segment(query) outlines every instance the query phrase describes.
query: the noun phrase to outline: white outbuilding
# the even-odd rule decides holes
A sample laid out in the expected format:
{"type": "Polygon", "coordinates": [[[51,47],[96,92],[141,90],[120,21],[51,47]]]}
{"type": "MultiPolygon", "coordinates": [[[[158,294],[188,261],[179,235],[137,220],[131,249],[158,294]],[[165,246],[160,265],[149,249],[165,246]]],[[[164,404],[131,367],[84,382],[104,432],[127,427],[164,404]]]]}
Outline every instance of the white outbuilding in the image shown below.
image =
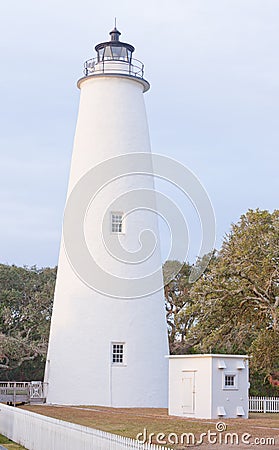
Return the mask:
{"type": "Polygon", "coordinates": [[[185,417],[214,419],[221,418],[248,418],[248,400],[249,383],[248,378],[249,372],[247,355],[202,354],[194,354],[192,355],[175,355],[169,356],[169,414],[172,415],[185,417]]]}

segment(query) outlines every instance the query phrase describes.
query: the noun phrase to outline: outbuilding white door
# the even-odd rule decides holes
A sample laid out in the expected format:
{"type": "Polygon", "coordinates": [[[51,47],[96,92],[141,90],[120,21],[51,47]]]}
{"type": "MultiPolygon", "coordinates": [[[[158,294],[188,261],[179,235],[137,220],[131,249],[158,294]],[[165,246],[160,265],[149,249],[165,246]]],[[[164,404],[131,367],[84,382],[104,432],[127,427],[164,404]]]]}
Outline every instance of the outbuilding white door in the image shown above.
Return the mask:
{"type": "Polygon", "coordinates": [[[187,371],[183,371],[182,374],[182,407],[183,413],[194,413],[195,411],[195,372],[187,371]]]}

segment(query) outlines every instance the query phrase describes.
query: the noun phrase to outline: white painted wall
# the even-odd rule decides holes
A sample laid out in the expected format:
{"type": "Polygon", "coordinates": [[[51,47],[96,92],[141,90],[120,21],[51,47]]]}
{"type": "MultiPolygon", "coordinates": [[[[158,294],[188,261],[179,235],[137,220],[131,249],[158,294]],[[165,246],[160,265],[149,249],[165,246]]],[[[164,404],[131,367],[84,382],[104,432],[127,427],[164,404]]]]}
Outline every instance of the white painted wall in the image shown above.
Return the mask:
{"type": "Polygon", "coordinates": [[[248,357],[244,355],[222,355],[225,356],[221,358],[215,357],[212,358],[212,373],[213,385],[212,406],[211,417],[218,418],[217,412],[218,406],[223,406],[226,412],[226,416],[223,418],[233,418],[238,417],[238,414],[237,408],[243,408],[244,416],[239,416],[243,418],[248,418],[249,406],[249,376],[248,357]],[[224,378],[225,374],[235,374],[237,379],[237,389],[223,389],[224,378]],[[222,369],[217,368],[220,358],[224,361],[226,368],[222,369]],[[239,368],[245,365],[245,368],[241,369],[239,368]]]}
{"type": "Polygon", "coordinates": [[[239,408],[243,408],[244,413],[243,418],[248,418],[248,391],[249,387],[248,378],[248,357],[245,355],[206,355],[177,355],[169,356],[169,414],[178,416],[198,418],[234,418],[239,417],[239,408]],[[237,389],[224,389],[224,381],[223,379],[225,374],[235,374],[237,378],[237,389]],[[189,408],[184,402],[192,398],[193,408],[189,408]],[[185,377],[194,378],[193,385],[189,382],[182,382],[185,377]],[[225,409],[226,415],[224,416],[218,415],[221,411],[220,407],[225,409]],[[223,365],[227,367],[220,368],[223,365]]]}
{"type": "MultiPolygon", "coordinates": [[[[66,256],[62,238],[59,261],[45,377],[48,387],[47,402],[54,404],[72,404],[101,405],[119,407],[167,407],[168,374],[167,361],[168,347],[163,290],[144,298],[131,300],[110,298],[93,290],[83,283],[73,270],[66,256]],[[111,367],[111,341],[125,342],[127,351],[126,365],[122,367],[111,367]]],[[[118,155],[139,152],[150,153],[150,142],[143,95],[144,85],[133,77],[103,76],[94,75],[80,80],[81,94],[69,182],[68,197],[81,177],[100,162],[118,155]]],[[[105,251],[101,237],[101,220],[106,209],[112,200],[128,190],[145,188],[153,189],[153,177],[139,175],[120,179],[104,188],[94,200],[88,209],[84,228],[88,247],[95,260],[106,270],[119,277],[140,278],[161,266],[159,245],[150,258],[140,264],[128,265],[119,262],[105,251]]],[[[158,236],[157,216],[150,213],[138,212],[127,217],[125,234],[120,237],[121,244],[129,253],[140,249],[139,238],[142,229],[150,229],[158,236]]],[[[125,201],[119,200],[117,210],[125,212],[125,201]]],[[[126,295],[133,296],[133,287],[126,295]]]]}
{"type": "Polygon", "coordinates": [[[211,362],[209,358],[192,358],[182,355],[184,356],[169,356],[169,414],[178,416],[207,418],[211,416],[211,411],[210,407],[212,390],[211,388],[212,384],[211,362]],[[194,406],[192,413],[184,406],[185,385],[183,385],[182,379],[186,376],[194,372],[194,384],[191,388],[191,392],[187,394],[192,396],[194,406]],[[202,397],[203,401],[199,401],[202,397]]]}

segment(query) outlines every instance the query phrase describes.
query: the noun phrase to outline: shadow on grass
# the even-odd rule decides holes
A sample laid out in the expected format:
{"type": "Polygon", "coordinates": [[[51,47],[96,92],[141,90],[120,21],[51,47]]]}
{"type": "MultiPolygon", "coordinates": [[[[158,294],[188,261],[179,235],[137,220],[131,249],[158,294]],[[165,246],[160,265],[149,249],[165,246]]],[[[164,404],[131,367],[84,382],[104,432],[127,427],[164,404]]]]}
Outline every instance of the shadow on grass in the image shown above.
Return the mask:
{"type": "Polygon", "coordinates": [[[0,435],[0,445],[2,445],[9,450],[26,450],[26,449],[18,444],[15,443],[10,440],[4,436],[2,435],[0,435]]]}

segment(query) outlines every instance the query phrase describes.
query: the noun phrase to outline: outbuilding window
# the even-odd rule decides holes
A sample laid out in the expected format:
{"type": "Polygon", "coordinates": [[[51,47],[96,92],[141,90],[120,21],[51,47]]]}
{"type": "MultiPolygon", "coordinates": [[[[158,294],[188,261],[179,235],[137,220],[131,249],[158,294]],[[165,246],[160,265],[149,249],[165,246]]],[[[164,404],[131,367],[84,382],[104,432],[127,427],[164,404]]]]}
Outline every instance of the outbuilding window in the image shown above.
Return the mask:
{"type": "Polygon", "coordinates": [[[223,389],[238,389],[237,382],[237,374],[233,372],[228,372],[223,374],[223,389]]]}
{"type": "Polygon", "coordinates": [[[225,387],[229,387],[233,386],[234,388],[235,384],[235,375],[225,375],[225,387]]]}

